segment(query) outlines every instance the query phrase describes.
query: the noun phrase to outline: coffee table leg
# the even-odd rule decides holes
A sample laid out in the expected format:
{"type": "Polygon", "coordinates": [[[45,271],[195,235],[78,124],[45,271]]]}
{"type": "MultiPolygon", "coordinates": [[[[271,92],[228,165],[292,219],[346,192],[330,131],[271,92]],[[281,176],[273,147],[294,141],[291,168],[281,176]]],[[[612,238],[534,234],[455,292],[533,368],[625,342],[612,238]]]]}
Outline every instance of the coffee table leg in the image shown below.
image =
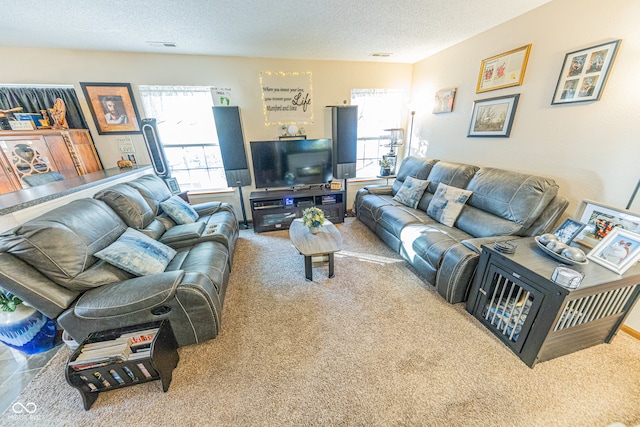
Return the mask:
{"type": "Polygon", "coordinates": [[[312,281],[312,257],[310,256],[306,256],[305,254],[304,258],[305,264],[305,277],[307,281],[312,281]]]}
{"type": "Polygon", "coordinates": [[[328,277],[330,278],[334,278],[335,277],[334,270],[334,253],[330,253],[328,254],[329,258],[329,273],[328,277]]]}

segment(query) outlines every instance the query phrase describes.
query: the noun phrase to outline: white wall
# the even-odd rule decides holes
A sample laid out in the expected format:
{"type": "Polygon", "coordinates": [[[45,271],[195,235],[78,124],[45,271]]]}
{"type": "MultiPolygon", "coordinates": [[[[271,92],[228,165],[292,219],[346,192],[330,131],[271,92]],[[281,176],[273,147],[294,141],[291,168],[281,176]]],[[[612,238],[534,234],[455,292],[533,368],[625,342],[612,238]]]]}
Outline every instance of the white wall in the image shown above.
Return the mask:
{"type": "MultiPolygon", "coordinates": [[[[640,121],[638,117],[640,102],[640,27],[632,17],[640,17],[640,1],[622,0],[606,3],[594,0],[555,0],[544,6],[418,63],[413,68],[412,103],[416,105],[416,131],[421,144],[428,142],[427,156],[452,161],[507,168],[552,177],[560,184],[560,192],[571,200],[566,213],[573,216],[581,199],[592,199],[624,209],[640,177],[640,121]],[[623,39],[600,101],[551,106],[551,100],[566,53],[613,40],[623,39]],[[467,138],[473,101],[516,93],[521,94],[510,138],[467,138]],[[532,47],[523,84],[516,87],[475,94],[481,60],[530,43],[532,47]],[[432,115],[432,100],[437,89],[458,87],[453,113],[432,115]]],[[[640,331],[640,306],[636,308],[626,324],[640,331]]]]}

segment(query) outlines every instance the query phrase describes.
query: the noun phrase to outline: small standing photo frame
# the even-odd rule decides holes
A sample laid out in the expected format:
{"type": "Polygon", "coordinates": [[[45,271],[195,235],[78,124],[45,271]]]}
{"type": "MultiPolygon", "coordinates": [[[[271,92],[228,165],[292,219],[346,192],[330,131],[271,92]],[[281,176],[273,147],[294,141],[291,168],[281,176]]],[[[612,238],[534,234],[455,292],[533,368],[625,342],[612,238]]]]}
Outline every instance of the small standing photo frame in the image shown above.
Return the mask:
{"type": "Polygon", "coordinates": [[[130,83],[91,83],[81,82],[80,84],[90,109],[95,124],[99,134],[136,134],[141,132],[138,110],[137,110],[130,83]]]}
{"type": "Polygon", "coordinates": [[[178,182],[176,178],[172,177],[164,179],[166,183],[172,194],[177,194],[181,193],[181,190],[178,182]]]}
{"type": "Polygon", "coordinates": [[[573,240],[587,225],[581,222],[568,218],[552,233],[557,237],[559,241],[565,244],[569,245],[573,240]]]}
{"type": "Polygon", "coordinates": [[[566,54],[551,104],[561,104],[592,101],[596,101],[600,99],[619,46],[620,40],[616,40],[609,42],[566,54]]]}
{"type": "Polygon", "coordinates": [[[630,211],[626,209],[619,208],[590,200],[583,200],[578,208],[574,217],[586,225],[575,238],[576,242],[584,246],[592,248],[607,236],[613,229],[620,228],[640,235],[640,213],[630,211]]]}
{"type": "Polygon", "coordinates": [[[615,228],[587,254],[587,258],[618,274],[623,274],[627,270],[637,263],[640,258],[640,235],[620,228],[615,228]]]}

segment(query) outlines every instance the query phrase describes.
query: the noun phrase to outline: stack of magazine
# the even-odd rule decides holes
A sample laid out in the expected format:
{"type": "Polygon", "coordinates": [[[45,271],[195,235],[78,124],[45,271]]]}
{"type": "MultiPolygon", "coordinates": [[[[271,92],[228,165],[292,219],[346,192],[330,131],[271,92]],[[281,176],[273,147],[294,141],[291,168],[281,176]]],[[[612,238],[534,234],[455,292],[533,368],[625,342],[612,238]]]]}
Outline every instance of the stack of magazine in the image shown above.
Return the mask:
{"type": "Polygon", "coordinates": [[[69,366],[76,371],[95,368],[121,362],[137,360],[150,357],[151,344],[159,328],[145,330],[132,332],[123,334],[114,339],[89,343],[82,346],[81,351],[75,359],[69,362],[69,366]]]}

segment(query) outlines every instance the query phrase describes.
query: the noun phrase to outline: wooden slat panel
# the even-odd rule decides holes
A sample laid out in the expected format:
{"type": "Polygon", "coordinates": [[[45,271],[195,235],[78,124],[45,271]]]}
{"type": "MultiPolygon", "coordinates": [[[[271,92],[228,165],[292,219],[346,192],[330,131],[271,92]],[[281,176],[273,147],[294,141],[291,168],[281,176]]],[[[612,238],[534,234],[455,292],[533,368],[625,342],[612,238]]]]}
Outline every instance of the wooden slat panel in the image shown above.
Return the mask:
{"type": "Polygon", "coordinates": [[[599,344],[604,343],[620,318],[620,314],[616,316],[612,316],[551,333],[547,339],[538,356],[540,361],[548,360],[599,344]]]}

